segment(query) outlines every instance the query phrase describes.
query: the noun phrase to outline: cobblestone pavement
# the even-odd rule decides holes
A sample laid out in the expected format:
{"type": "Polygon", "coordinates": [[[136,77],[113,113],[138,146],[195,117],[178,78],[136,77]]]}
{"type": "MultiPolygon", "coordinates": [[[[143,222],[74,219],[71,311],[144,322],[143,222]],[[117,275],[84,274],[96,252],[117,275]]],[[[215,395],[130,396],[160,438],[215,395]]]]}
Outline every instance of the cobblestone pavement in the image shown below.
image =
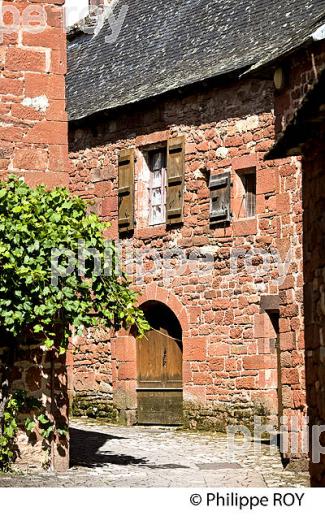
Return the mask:
{"type": "Polygon", "coordinates": [[[236,450],[233,460],[230,459],[226,435],[221,434],[188,432],[170,428],[126,427],[110,426],[94,421],[81,419],[72,421],[71,430],[71,468],[67,473],[58,475],[51,473],[0,475],[0,487],[190,487],[295,487],[308,486],[308,475],[304,473],[294,473],[283,469],[279,453],[276,448],[263,444],[251,442],[247,450],[243,449],[242,443],[236,441],[236,450]]]}

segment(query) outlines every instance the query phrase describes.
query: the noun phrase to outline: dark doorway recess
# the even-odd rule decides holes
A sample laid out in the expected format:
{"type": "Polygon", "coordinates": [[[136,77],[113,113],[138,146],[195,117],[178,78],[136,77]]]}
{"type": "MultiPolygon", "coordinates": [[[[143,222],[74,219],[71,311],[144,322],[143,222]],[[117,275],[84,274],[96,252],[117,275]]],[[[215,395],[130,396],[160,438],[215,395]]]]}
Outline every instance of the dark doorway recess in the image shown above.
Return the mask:
{"type": "Polygon", "coordinates": [[[274,346],[276,350],[277,358],[277,383],[278,405],[278,424],[279,432],[282,425],[283,409],[283,403],[282,380],[281,352],[280,345],[280,333],[279,322],[280,316],[278,310],[270,310],[266,312],[268,312],[270,319],[274,332],[275,337],[272,341],[274,346]]]}
{"type": "Polygon", "coordinates": [[[138,423],[149,425],[181,425],[183,421],[183,387],[182,366],[183,362],[182,329],[176,316],[165,304],[153,301],[145,303],[142,308],[152,328],[145,337],[137,341],[137,389],[138,411],[138,423]]]}

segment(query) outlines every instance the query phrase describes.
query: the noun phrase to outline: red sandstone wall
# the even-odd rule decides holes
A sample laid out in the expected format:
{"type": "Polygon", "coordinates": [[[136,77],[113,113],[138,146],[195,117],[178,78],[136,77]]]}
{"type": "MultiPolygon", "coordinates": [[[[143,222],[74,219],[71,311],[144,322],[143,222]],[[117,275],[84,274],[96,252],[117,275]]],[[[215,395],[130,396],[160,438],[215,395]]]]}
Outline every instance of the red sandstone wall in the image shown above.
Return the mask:
{"type": "Polygon", "coordinates": [[[107,417],[113,420],[116,418],[116,413],[112,405],[112,386],[113,382],[112,365],[112,354],[110,346],[111,332],[103,329],[90,329],[83,337],[75,338],[72,343],[70,355],[71,363],[69,367],[69,374],[71,402],[73,405],[73,410],[76,415],[86,415],[90,417],[107,417]],[[73,399],[76,392],[82,399],[73,399]]]}
{"type": "MultiPolygon", "coordinates": [[[[306,372],[308,413],[311,427],[315,425],[325,425],[325,372],[324,368],[325,358],[325,319],[324,296],[324,226],[323,222],[324,202],[324,177],[323,170],[325,158],[325,132],[323,131],[317,143],[313,140],[305,151],[303,163],[304,181],[304,227],[305,231],[304,238],[305,275],[306,327],[306,372]]],[[[325,455],[321,453],[320,460],[312,460],[310,466],[313,486],[325,486],[325,455]]],[[[319,435],[316,436],[317,441],[311,451],[311,456],[317,457],[317,444],[319,440],[319,435]]],[[[320,439],[324,447],[324,432],[320,439]]]]}
{"type": "MultiPolygon", "coordinates": [[[[49,185],[68,185],[67,116],[65,110],[66,39],[63,27],[63,8],[64,0],[42,1],[14,1],[3,2],[4,8],[9,5],[19,11],[21,18],[17,32],[3,33],[3,41],[0,48],[0,175],[5,176],[10,171],[24,176],[29,183],[34,184],[45,183],[49,185]],[[32,33],[22,21],[23,16],[28,18],[27,14],[32,5],[39,11],[32,13],[36,18],[36,25],[42,32],[32,33]]],[[[4,20],[8,32],[12,23],[12,16],[6,14],[4,20]]]]}
{"type": "MultiPolygon", "coordinates": [[[[303,239],[304,275],[305,283],[304,294],[305,316],[305,334],[306,390],[307,412],[310,428],[310,453],[312,457],[311,438],[313,425],[325,425],[324,400],[324,393],[325,383],[323,365],[323,344],[324,314],[322,305],[323,291],[323,251],[324,247],[322,222],[323,202],[322,195],[323,191],[324,133],[317,136],[317,142],[314,138],[304,150],[304,157],[302,165],[304,219],[303,239]]],[[[275,106],[276,128],[278,132],[284,130],[303,100],[307,92],[312,88],[325,64],[325,42],[317,42],[304,49],[300,49],[293,55],[284,60],[282,66],[286,76],[286,81],[284,89],[275,93],[275,106]]],[[[322,454],[320,464],[311,461],[311,474],[313,486],[324,485],[325,461],[322,454]]],[[[296,403],[296,398],[300,401],[299,391],[289,393],[287,403],[289,408],[296,403]]],[[[282,327],[290,333],[294,332],[295,326],[292,320],[283,320],[282,327]]],[[[297,379],[294,373],[287,372],[294,389],[297,379]]],[[[280,291],[281,299],[286,305],[287,299],[283,286],[280,291]]],[[[292,358],[287,360],[292,364],[292,358]]]]}
{"type": "MultiPolygon", "coordinates": [[[[324,391],[325,386],[324,357],[324,307],[323,303],[324,293],[324,248],[323,209],[324,177],[323,173],[324,165],[325,133],[317,131],[304,148],[304,156],[302,166],[304,221],[304,276],[305,282],[304,295],[305,311],[306,365],[306,396],[310,429],[310,435],[309,439],[311,460],[310,464],[311,478],[313,486],[325,486],[325,458],[322,454],[319,461],[316,454],[319,438],[317,434],[315,445],[311,444],[313,427],[325,424],[324,391]]],[[[275,95],[275,111],[277,123],[277,129],[283,130],[302,101],[305,95],[317,79],[320,70],[324,69],[325,61],[325,42],[318,42],[306,49],[299,51],[289,58],[285,67],[288,71],[286,88],[275,95]]],[[[320,441],[324,445],[323,433],[320,441]]]]}
{"type": "MultiPolygon", "coordinates": [[[[28,397],[38,401],[40,408],[38,415],[45,412],[58,427],[67,428],[68,405],[66,396],[67,378],[64,357],[58,358],[52,358],[51,353],[42,351],[39,344],[28,341],[17,344],[6,342],[1,333],[0,352],[0,384],[2,384],[6,364],[12,367],[8,375],[9,381],[10,393],[23,390],[28,397]],[[54,380],[51,374],[55,373],[54,380]]],[[[24,409],[18,418],[18,425],[23,427],[19,432],[17,441],[19,452],[16,462],[17,467],[31,470],[37,468],[62,470],[67,468],[69,464],[68,447],[67,439],[63,439],[50,449],[37,430],[27,436],[24,426],[25,417],[33,418],[32,414],[24,409]]]]}
{"type": "MultiPolygon", "coordinates": [[[[117,238],[117,159],[120,148],[135,147],[137,156],[136,171],[136,226],[133,238],[123,240],[123,244],[139,253],[149,246],[160,256],[171,247],[178,246],[187,254],[201,247],[214,255],[213,277],[186,273],[172,275],[167,283],[162,281],[161,272],[151,273],[152,259],[149,255],[144,262],[148,272],[137,288],[143,294],[149,288],[148,297],[165,300],[179,317],[183,317],[184,359],[184,394],[190,425],[223,429],[228,422],[250,422],[252,416],[263,407],[266,414],[276,421],[277,407],[277,359],[268,316],[260,309],[261,294],[278,294],[277,270],[271,261],[269,271],[261,275],[247,271],[240,263],[237,276],[230,273],[230,254],[236,248],[276,251],[283,260],[291,248],[291,255],[283,285],[282,314],[280,321],[281,339],[281,374],[283,389],[283,403],[285,410],[304,410],[304,366],[302,310],[302,227],[300,163],[295,159],[279,162],[264,162],[264,154],[271,147],[274,138],[273,99],[272,85],[267,82],[247,81],[232,85],[203,89],[188,95],[171,96],[152,105],[148,104],[111,114],[101,121],[94,119],[71,127],[70,135],[71,159],[74,165],[71,180],[71,190],[95,203],[95,209],[104,219],[113,223],[109,236],[117,238]],[[170,231],[164,226],[146,228],[143,216],[142,158],[140,151],[142,146],[163,141],[174,135],[184,135],[186,140],[184,225],[170,231]],[[252,219],[239,219],[235,216],[230,226],[223,229],[212,229],[209,224],[209,191],[202,169],[208,168],[214,173],[222,173],[229,168],[235,182],[236,169],[255,165],[257,169],[257,217],[252,219]]],[[[88,335],[80,344],[75,357],[75,387],[78,403],[92,395],[95,403],[100,396],[99,383],[104,375],[112,372],[115,401],[120,409],[128,407],[134,421],[136,374],[135,348],[132,342],[125,346],[113,345],[111,366],[101,362],[101,350],[88,335]],[[87,378],[92,384],[87,388],[87,378]]],[[[232,209],[236,207],[235,190],[232,190],[232,209]]],[[[257,253],[251,262],[257,267],[260,263],[257,253]]],[[[80,406],[84,411],[89,404],[80,406]]],[[[107,402],[113,397],[107,394],[107,402]]]]}
{"type": "MultiPolygon", "coordinates": [[[[66,38],[63,21],[63,0],[42,1],[38,0],[23,1],[13,0],[9,2],[2,2],[5,26],[0,29],[1,46],[0,51],[0,174],[2,178],[12,172],[24,177],[29,184],[34,185],[43,183],[49,186],[60,185],[68,185],[68,152],[67,117],[65,108],[66,38]],[[40,30],[36,33],[30,30],[36,25],[40,30]],[[7,6],[11,8],[13,14],[8,15],[7,6]],[[17,25],[12,30],[13,16],[17,25]]],[[[65,362],[62,358],[56,365],[55,371],[58,377],[52,378],[50,364],[38,346],[31,348],[25,346],[17,349],[16,356],[11,374],[11,390],[20,389],[25,390],[31,395],[42,398],[44,403],[55,420],[61,420],[61,424],[66,423],[67,414],[65,362]]],[[[40,443],[35,447],[31,447],[25,435],[21,434],[19,440],[21,455],[20,463],[36,466],[45,462],[40,443]]],[[[54,446],[50,455],[50,466],[56,470],[67,469],[69,461],[67,447],[64,443],[60,446],[54,446]]],[[[3,361],[7,349],[1,345],[0,354],[0,368],[3,369],[3,361]]],[[[0,381],[3,374],[0,369],[0,381]]]]}
{"type": "Polygon", "coordinates": [[[313,44],[304,49],[300,49],[294,53],[294,59],[291,55],[278,65],[283,69],[285,81],[283,89],[275,93],[275,103],[276,131],[279,132],[283,131],[292,118],[295,112],[299,107],[305,95],[317,80],[318,73],[324,67],[325,53],[325,42],[321,41],[313,44]]]}

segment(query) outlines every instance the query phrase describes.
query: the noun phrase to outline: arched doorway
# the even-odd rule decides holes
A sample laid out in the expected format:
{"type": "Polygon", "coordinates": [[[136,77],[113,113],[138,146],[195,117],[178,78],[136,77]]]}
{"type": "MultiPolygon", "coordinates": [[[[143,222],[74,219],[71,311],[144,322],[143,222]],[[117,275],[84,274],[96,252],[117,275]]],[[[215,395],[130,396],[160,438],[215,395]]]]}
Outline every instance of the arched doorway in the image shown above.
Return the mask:
{"type": "Polygon", "coordinates": [[[143,339],[137,339],[137,386],[138,424],[157,425],[178,425],[183,423],[183,387],[182,366],[183,362],[182,341],[182,329],[174,313],[163,303],[150,301],[141,306],[152,328],[143,339]]]}

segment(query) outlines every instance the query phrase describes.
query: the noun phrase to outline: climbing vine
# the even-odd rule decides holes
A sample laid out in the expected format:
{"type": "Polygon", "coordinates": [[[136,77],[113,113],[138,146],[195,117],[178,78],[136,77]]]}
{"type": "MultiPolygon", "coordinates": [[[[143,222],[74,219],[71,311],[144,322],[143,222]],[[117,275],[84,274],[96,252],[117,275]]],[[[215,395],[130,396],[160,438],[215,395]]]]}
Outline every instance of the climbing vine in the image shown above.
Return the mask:
{"type": "Polygon", "coordinates": [[[10,470],[12,464],[18,456],[19,452],[16,440],[18,429],[24,430],[29,437],[36,432],[43,440],[43,444],[44,450],[48,450],[52,440],[56,435],[63,438],[68,436],[68,428],[63,425],[60,427],[53,422],[49,417],[41,401],[37,399],[29,397],[26,392],[22,390],[18,390],[8,397],[5,404],[1,422],[0,435],[0,471],[6,472],[10,470]],[[19,417],[28,414],[23,423],[19,424],[19,417]]]}
{"type": "Polygon", "coordinates": [[[137,294],[131,290],[127,278],[117,270],[118,261],[114,244],[104,240],[103,235],[109,224],[102,223],[96,215],[88,212],[87,203],[79,197],[73,197],[65,188],[56,188],[50,191],[43,186],[31,188],[22,180],[11,176],[8,181],[0,182],[0,327],[16,337],[28,331],[42,338],[44,347],[48,349],[57,348],[62,354],[67,348],[72,325],[80,335],[83,328],[101,325],[114,328],[135,326],[141,336],[149,327],[141,310],[136,307],[137,294]]]}
{"type": "MultiPolygon", "coordinates": [[[[21,179],[11,176],[8,180],[0,182],[0,325],[1,337],[15,338],[11,345],[19,344],[19,340],[28,338],[40,344],[43,350],[52,351],[55,356],[64,354],[68,347],[72,327],[79,336],[84,328],[98,326],[117,329],[121,327],[134,328],[141,337],[149,328],[143,313],[136,305],[137,295],[130,287],[129,279],[119,270],[119,261],[114,243],[104,240],[104,234],[109,224],[101,222],[97,216],[89,211],[87,203],[79,197],[73,197],[65,188],[46,189],[43,185],[32,189],[21,179]]],[[[18,428],[17,417],[22,408],[30,414],[24,424],[27,435],[37,431],[47,443],[67,435],[66,426],[53,423],[53,409],[49,416],[38,404],[28,403],[21,393],[10,395],[10,386],[7,381],[0,400],[0,468],[7,470],[17,455],[16,438],[18,428]]],[[[6,344],[10,351],[15,350],[6,344]]]]}
{"type": "Polygon", "coordinates": [[[18,399],[12,396],[7,401],[4,410],[2,419],[0,441],[0,470],[4,471],[8,471],[16,456],[17,447],[16,446],[16,435],[18,430],[17,417],[20,408],[18,399]]]}
{"type": "Polygon", "coordinates": [[[68,429],[63,426],[61,428],[56,426],[45,412],[43,412],[31,418],[29,416],[25,421],[25,429],[27,433],[33,433],[37,429],[42,438],[50,442],[56,433],[60,437],[68,437],[68,429]]]}

